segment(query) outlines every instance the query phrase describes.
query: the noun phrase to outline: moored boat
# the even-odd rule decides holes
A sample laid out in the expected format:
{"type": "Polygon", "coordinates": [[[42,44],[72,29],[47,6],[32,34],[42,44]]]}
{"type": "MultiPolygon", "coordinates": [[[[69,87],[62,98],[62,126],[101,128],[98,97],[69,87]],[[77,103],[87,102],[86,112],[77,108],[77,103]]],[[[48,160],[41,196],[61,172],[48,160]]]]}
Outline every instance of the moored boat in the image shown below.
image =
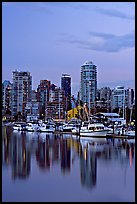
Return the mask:
{"type": "Polygon", "coordinates": [[[32,132],[40,130],[39,129],[39,125],[35,123],[29,122],[28,122],[26,126],[26,130],[32,132]]]}
{"type": "Polygon", "coordinates": [[[108,131],[102,123],[95,123],[97,122],[93,123],[83,124],[80,130],[80,136],[96,137],[98,136],[99,137],[105,137],[108,131]]]}
{"type": "Polygon", "coordinates": [[[39,125],[38,131],[41,132],[53,132],[51,133],[55,132],[55,126],[53,124],[47,123],[43,123],[39,125]]]}
{"type": "Polygon", "coordinates": [[[26,130],[26,123],[22,122],[14,122],[12,128],[13,126],[13,130],[17,131],[21,131],[26,130]]]}

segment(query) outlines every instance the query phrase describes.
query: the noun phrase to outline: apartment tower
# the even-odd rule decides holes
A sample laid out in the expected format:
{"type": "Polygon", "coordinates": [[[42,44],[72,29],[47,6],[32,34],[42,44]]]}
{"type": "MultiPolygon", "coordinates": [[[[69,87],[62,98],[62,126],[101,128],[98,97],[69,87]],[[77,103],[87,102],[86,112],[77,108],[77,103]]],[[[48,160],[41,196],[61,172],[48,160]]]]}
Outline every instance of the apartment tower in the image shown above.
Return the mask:
{"type": "MultiPolygon", "coordinates": [[[[92,109],[94,113],[95,103],[95,101],[97,93],[97,70],[96,65],[94,65],[92,61],[86,61],[81,67],[81,73],[80,90],[80,98],[83,103],[88,105],[88,106],[90,110],[92,109]]],[[[91,114],[91,111],[90,112],[91,114]]]]}
{"type": "Polygon", "coordinates": [[[20,71],[13,71],[13,87],[12,104],[12,115],[16,115],[19,112],[21,112],[23,116],[25,113],[25,109],[27,102],[31,102],[32,86],[32,75],[31,77],[30,72],[20,71]]]}
{"type": "Polygon", "coordinates": [[[62,74],[61,81],[61,89],[64,90],[65,94],[66,111],[70,110],[71,108],[71,76],[67,74],[62,74]]]}

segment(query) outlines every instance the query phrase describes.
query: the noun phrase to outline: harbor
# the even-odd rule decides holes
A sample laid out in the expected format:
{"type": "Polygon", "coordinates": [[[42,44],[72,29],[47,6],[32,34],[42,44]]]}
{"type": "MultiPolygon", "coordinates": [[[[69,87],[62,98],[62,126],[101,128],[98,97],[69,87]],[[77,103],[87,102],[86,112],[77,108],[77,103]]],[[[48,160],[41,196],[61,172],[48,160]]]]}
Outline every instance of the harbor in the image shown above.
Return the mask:
{"type": "Polygon", "coordinates": [[[136,134],[135,129],[136,125],[135,92],[135,2],[36,2],[2,2],[2,118],[2,202],[127,202],[135,202],[135,146],[136,134]]]}
{"type": "MultiPolygon", "coordinates": [[[[102,121],[98,118],[93,116],[90,120],[86,121],[82,121],[76,118],[73,118],[69,121],[54,121],[56,120],[50,118],[45,121],[39,120],[24,122],[19,121],[17,122],[11,122],[3,123],[2,126],[10,127],[12,131],[19,131],[40,132],[60,134],[68,134],[76,135],[80,137],[105,137],[116,138],[131,139],[135,139],[135,122],[131,125],[122,124],[122,118],[120,124],[117,124],[117,122],[112,123],[114,124],[108,123],[107,125],[102,121]]],[[[117,121],[117,117],[115,120],[117,121]]]]}

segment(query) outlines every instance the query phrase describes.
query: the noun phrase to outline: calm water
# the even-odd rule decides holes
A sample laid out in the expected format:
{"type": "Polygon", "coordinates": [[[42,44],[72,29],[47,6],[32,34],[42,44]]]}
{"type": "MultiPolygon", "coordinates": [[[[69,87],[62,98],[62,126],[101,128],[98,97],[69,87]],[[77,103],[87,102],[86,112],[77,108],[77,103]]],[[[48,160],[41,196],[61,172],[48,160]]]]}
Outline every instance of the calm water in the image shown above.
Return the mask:
{"type": "Polygon", "coordinates": [[[3,128],[2,143],[2,201],[12,202],[37,201],[41,202],[43,201],[47,202],[54,201],[60,202],[71,201],[78,202],[82,201],[97,202],[128,202],[135,201],[135,147],[134,142],[115,139],[116,140],[110,139],[103,141],[102,140],[96,141],[98,145],[93,145],[90,138],[87,143],[86,138],[82,139],[66,134],[61,135],[57,134],[35,133],[23,132],[25,133],[12,132],[9,128],[3,128]]]}

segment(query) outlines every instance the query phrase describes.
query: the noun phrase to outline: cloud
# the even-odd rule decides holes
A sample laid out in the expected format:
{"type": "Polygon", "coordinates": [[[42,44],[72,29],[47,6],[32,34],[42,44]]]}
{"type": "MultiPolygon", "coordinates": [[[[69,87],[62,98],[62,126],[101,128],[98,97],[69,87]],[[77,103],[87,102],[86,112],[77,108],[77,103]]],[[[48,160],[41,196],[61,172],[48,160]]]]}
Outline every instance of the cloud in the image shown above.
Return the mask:
{"type": "Polygon", "coordinates": [[[122,12],[114,9],[108,9],[100,8],[96,8],[96,12],[97,11],[102,14],[111,16],[112,17],[116,17],[124,19],[134,20],[136,18],[134,16],[130,16],[125,13],[122,12]]]}
{"type": "Polygon", "coordinates": [[[129,48],[133,48],[135,45],[135,36],[134,32],[127,34],[119,36],[111,34],[102,33],[94,32],[89,32],[89,38],[86,40],[79,39],[77,36],[64,34],[62,35],[62,39],[58,40],[58,42],[61,42],[74,44],[78,45],[76,46],[82,49],[86,49],[98,51],[113,52],[117,52],[124,49],[129,48]]]}

